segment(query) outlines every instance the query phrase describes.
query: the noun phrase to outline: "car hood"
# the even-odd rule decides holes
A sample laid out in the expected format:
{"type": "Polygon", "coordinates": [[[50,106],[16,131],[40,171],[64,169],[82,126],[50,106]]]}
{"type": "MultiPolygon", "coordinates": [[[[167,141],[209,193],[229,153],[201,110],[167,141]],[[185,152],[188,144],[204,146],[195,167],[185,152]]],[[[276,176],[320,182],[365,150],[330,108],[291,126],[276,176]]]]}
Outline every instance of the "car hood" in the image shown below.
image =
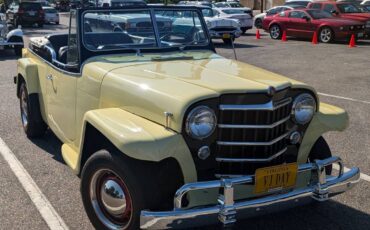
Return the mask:
{"type": "Polygon", "coordinates": [[[318,19],[318,21],[323,22],[331,23],[332,25],[332,23],[345,26],[346,25],[358,25],[362,23],[357,20],[355,20],[347,18],[325,18],[321,19],[318,19]]]}
{"type": "Polygon", "coordinates": [[[204,18],[207,23],[207,27],[210,29],[217,27],[239,27],[239,23],[236,20],[232,19],[223,18],[215,17],[204,17],[204,18]]]}
{"type": "Polygon", "coordinates": [[[339,15],[344,18],[347,18],[355,20],[367,21],[370,20],[370,14],[368,13],[348,13],[344,14],[339,15]]]}
{"type": "Polygon", "coordinates": [[[169,125],[171,129],[180,132],[184,115],[188,107],[196,102],[211,98],[217,98],[222,94],[268,92],[269,88],[273,87],[277,90],[288,87],[313,89],[304,84],[253,66],[248,64],[224,58],[211,52],[190,52],[162,54],[147,54],[143,56],[136,56],[120,55],[97,57],[85,64],[84,73],[94,73],[103,76],[100,93],[100,108],[118,107],[137,115],[148,119],[165,126],[165,119],[164,112],[172,113],[173,117],[169,125]]]}

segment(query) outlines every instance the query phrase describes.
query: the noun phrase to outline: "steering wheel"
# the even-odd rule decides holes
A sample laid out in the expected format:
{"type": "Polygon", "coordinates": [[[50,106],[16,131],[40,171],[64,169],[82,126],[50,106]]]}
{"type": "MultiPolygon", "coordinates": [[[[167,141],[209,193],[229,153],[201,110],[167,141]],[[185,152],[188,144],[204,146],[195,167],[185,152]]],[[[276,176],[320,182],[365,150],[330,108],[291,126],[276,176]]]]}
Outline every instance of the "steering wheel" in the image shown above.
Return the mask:
{"type": "Polygon", "coordinates": [[[188,35],[188,34],[181,32],[174,32],[172,31],[160,37],[160,40],[169,41],[171,40],[169,40],[171,36],[177,36],[181,37],[185,40],[190,40],[192,39],[191,36],[188,35]]]}

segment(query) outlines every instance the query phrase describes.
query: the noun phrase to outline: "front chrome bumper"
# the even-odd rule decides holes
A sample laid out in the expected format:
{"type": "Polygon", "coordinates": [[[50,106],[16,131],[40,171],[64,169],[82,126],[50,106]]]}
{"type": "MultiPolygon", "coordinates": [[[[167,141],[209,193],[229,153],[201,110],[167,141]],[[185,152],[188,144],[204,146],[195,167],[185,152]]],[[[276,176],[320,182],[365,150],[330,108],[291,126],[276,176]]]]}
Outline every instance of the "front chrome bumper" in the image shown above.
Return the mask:
{"type": "Polygon", "coordinates": [[[189,183],[183,186],[176,192],[174,200],[174,210],[170,211],[160,211],[156,212],[150,211],[141,211],[141,229],[189,228],[192,227],[215,224],[220,222],[226,225],[235,223],[236,219],[240,219],[275,211],[303,204],[308,203],[314,199],[320,201],[326,201],[331,197],[344,192],[352,188],[360,179],[360,172],[359,168],[355,167],[344,173],[341,159],[338,157],[331,157],[324,160],[318,160],[313,163],[300,164],[298,170],[299,172],[312,171],[311,184],[303,188],[291,190],[290,192],[273,194],[259,198],[234,202],[234,186],[242,184],[254,184],[254,176],[247,176],[213,181],[189,183]],[[209,189],[212,188],[223,188],[223,192],[219,194],[218,205],[187,209],[182,208],[182,199],[189,191],[209,189]],[[335,163],[339,164],[340,168],[338,176],[326,176],[324,167],[335,163]]]}

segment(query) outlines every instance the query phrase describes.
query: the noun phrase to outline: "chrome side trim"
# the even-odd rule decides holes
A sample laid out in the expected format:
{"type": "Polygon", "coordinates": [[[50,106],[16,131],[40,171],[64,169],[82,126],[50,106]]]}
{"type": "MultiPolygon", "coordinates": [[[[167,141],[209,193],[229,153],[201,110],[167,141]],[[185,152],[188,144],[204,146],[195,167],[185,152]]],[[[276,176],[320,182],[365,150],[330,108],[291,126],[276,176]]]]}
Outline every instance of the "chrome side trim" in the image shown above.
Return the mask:
{"type": "Polygon", "coordinates": [[[292,102],[292,98],[286,98],[286,99],[276,102],[270,101],[264,104],[256,104],[240,105],[230,104],[232,105],[227,104],[223,104],[219,106],[219,109],[223,111],[245,111],[256,110],[269,111],[273,111],[286,105],[292,102]]]}
{"type": "Polygon", "coordinates": [[[283,153],[287,151],[287,148],[285,148],[275,154],[267,158],[216,158],[216,161],[221,162],[242,162],[240,163],[247,162],[268,162],[283,154],[283,153]]]}
{"type": "Polygon", "coordinates": [[[186,184],[177,191],[174,200],[175,206],[173,210],[167,211],[158,211],[142,210],[140,218],[140,227],[143,229],[166,229],[189,228],[220,223],[226,224],[233,223],[238,219],[245,218],[292,207],[310,202],[314,199],[321,201],[325,201],[334,196],[342,193],[354,187],[360,180],[360,172],[359,168],[355,167],[346,172],[340,171],[338,176],[328,176],[322,173],[325,166],[337,163],[343,169],[342,160],[338,157],[331,157],[326,159],[299,165],[298,172],[311,171],[311,183],[304,187],[298,188],[283,192],[279,192],[251,199],[234,201],[234,195],[235,185],[242,184],[247,184],[252,185],[255,177],[252,175],[235,178],[223,178],[219,180],[204,182],[198,182],[186,184]],[[215,205],[196,207],[190,209],[182,208],[180,201],[189,191],[207,189],[213,188],[221,188],[218,199],[215,205]]]}
{"type": "Polygon", "coordinates": [[[289,132],[288,132],[268,142],[235,142],[217,141],[218,146],[219,145],[230,146],[263,146],[275,144],[277,142],[283,139],[289,135],[289,132]]]}
{"type": "Polygon", "coordinates": [[[284,123],[290,119],[290,116],[289,116],[285,118],[272,124],[268,125],[247,125],[239,124],[241,125],[227,124],[219,124],[218,127],[221,128],[233,128],[250,129],[271,129],[275,127],[284,123]]]}

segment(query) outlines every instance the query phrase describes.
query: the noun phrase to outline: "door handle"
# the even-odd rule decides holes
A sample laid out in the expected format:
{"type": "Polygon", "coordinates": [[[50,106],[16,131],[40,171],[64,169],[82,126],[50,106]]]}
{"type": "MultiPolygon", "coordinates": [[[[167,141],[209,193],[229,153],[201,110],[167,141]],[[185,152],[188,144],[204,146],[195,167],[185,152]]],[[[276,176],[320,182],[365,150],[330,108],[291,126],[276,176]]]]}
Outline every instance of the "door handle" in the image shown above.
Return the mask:
{"type": "Polygon", "coordinates": [[[48,75],[47,76],[48,81],[49,80],[53,80],[53,76],[50,74],[48,75]]]}

